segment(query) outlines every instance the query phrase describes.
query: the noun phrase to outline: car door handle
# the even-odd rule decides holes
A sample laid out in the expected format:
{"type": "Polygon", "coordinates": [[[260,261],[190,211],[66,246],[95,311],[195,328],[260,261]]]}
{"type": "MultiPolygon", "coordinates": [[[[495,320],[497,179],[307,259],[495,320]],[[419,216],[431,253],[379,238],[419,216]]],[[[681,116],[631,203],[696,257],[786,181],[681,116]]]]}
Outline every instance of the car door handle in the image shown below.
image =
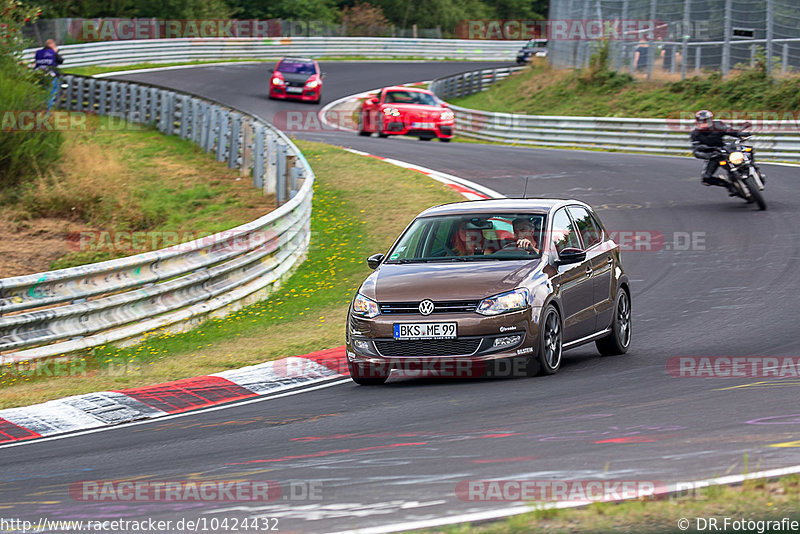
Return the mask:
{"type": "Polygon", "coordinates": [[[586,276],[591,276],[591,275],[593,271],[591,267],[587,267],[585,273],[586,271],[586,276]]]}

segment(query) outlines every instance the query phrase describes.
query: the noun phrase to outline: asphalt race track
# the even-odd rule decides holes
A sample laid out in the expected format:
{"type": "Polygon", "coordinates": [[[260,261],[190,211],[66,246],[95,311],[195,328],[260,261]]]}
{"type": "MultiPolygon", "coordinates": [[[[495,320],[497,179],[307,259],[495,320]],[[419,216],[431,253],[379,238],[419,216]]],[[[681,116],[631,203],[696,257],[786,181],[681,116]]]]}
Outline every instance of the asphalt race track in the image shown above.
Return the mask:
{"type": "MultiPolygon", "coordinates": [[[[676,482],[800,464],[800,445],[771,447],[800,440],[800,378],[680,378],[667,373],[667,360],[677,356],[800,356],[800,274],[800,168],[767,165],[767,212],[761,212],[739,200],[729,199],[723,190],[699,185],[700,161],[683,158],[521,148],[405,139],[362,138],[343,132],[311,131],[297,137],[340,145],[416,163],[476,181],[513,197],[522,193],[525,177],[530,177],[528,195],[578,198],[595,206],[607,228],[623,237],[633,232],[653,237],[649,249],[625,251],[623,261],[633,284],[634,335],[632,348],[626,356],[601,358],[591,344],[567,353],[559,374],[545,378],[454,381],[393,379],[383,387],[359,387],[349,381],[323,389],[183,417],[0,449],[2,516],[61,519],[278,517],[280,531],[327,532],[389,525],[513,506],[519,503],[467,502],[456,497],[456,486],[461,481],[493,479],[608,479],[676,482]],[[322,499],[284,499],[263,503],[99,503],[75,501],[69,494],[70,483],[82,480],[132,479],[136,476],[156,480],[271,480],[286,485],[314,481],[322,499]]],[[[281,111],[320,107],[265,99],[266,65],[229,65],[121,76],[193,92],[270,119],[281,111]]],[[[477,67],[467,63],[325,63],[324,104],[340,97],[388,84],[422,80],[477,67]]]]}

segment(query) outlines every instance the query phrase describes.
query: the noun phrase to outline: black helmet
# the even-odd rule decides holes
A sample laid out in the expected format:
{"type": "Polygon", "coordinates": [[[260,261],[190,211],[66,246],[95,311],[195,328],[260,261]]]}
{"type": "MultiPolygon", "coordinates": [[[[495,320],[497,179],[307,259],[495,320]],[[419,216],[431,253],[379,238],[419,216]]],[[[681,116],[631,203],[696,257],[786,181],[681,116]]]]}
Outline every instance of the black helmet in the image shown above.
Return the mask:
{"type": "Polygon", "coordinates": [[[706,123],[706,122],[710,123],[713,119],[714,116],[712,112],[708,110],[699,110],[695,115],[697,123],[706,123]]]}

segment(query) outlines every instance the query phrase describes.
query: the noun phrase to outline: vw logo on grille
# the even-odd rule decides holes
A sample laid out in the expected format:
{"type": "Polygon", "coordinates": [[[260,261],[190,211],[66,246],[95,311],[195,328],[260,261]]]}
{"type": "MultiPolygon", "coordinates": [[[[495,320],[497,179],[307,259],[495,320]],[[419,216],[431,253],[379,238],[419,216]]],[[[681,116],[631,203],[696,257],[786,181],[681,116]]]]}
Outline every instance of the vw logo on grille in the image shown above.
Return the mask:
{"type": "Polygon", "coordinates": [[[426,299],[419,303],[419,310],[421,314],[426,316],[431,314],[434,310],[434,303],[430,300],[426,299]]]}

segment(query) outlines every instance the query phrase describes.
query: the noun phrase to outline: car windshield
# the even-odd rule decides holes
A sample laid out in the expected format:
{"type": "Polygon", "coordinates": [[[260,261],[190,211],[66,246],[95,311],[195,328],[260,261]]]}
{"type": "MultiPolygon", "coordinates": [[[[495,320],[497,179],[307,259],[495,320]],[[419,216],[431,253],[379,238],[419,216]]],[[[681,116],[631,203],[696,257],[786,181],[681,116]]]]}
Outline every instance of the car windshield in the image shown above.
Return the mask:
{"type": "Polygon", "coordinates": [[[284,60],[280,62],[277,71],[287,73],[310,74],[315,74],[315,68],[313,63],[298,61],[284,60]]]}
{"type": "Polygon", "coordinates": [[[386,93],[384,103],[413,104],[417,104],[435,106],[439,105],[435,97],[431,94],[415,91],[390,91],[386,93]]]}
{"type": "Polygon", "coordinates": [[[390,252],[387,263],[500,260],[528,260],[541,257],[540,246],[547,216],[543,213],[499,213],[489,214],[425,217],[416,219],[410,226],[390,252]]]}

